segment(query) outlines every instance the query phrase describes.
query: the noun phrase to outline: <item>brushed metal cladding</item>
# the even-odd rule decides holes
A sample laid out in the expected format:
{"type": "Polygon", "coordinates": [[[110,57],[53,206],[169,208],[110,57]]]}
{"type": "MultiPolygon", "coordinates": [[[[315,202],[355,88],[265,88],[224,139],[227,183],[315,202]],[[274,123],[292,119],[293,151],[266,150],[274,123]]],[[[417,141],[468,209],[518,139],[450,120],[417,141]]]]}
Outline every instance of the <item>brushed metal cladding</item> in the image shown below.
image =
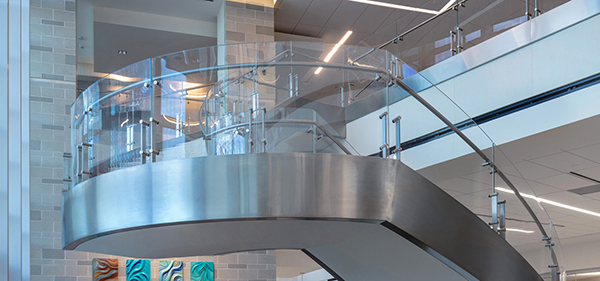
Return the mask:
{"type": "Polygon", "coordinates": [[[398,239],[406,239],[469,280],[542,280],[535,271],[507,242],[503,240],[475,215],[432,183],[399,161],[379,158],[329,154],[286,153],[282,154],[252,154],[190,158],[143,165],[116,171],[93,178],[74,187],[63,196],[63,248],[118,254],[131,247],[145,247],[145,256],[157,256],[180,242],[179,253],[210,254],[257,249],[320,247],[324,245],[339,243],[352,233],[352,225],[368,225],[375,231],[384,227],[398,235],[398,239]],[[192,233],[205,234],[211,245],[185,247],[182,241],[169,241],[168,247],[147,247],[147,237],[164,237],[170,233],[176,236],[185,233],[189,239],[198,239],[192,233]],[[248,229],[249,238],[243,235],[244,229],[248,229]],[[259,224],[266,228],[257,228],[259,224]]]}

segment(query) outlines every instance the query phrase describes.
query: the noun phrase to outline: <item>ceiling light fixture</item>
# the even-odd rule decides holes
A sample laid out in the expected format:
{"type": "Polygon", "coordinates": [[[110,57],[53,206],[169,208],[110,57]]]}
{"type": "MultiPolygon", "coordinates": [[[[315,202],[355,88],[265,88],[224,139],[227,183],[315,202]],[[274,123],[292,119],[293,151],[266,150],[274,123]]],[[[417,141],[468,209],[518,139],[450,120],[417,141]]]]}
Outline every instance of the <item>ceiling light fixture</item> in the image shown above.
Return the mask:
{"type": "Polygon", "coordinates": [[[506,228],[506,231],[518,232],[523,233],[530,234],[535,232],[533,231],[524,230],[511,228],[506,228]]]}
{"type": "Polygon", "coordinates": [[[591,276],[600,275],[600,272],[588,272],[586,273],[578,273],[570,276],[591,276]]]}
{"type": "Polygon", "coordinates": [[[388,3],[376,1],[368,0],[349,0],[351,1],[370,5],[374,5],[379,6],[391,8],[404,10],[418,12],[423,13],[434,14],[434,15],[439,13],[439,11],[437,11],[426,9],[411,7],[407,6],[388,3]]]}
{"type": "Polygon", "coordinates": [[[449,2],[447,2],[447,3],[443,8],[438,11],[438,13],[440,13],[448,9],[456,0],[449,0],[449,2]]]}
{"type": "MultiPolygon", "coordinates": [[[[600,213],[598,213],[583,209],[568,205],[549,200],[541,198],[531,195],[523,193],[520,193],[522,197],[533,199],[539,202],[545,203],[551,205],[563,208],[582,213],[598,217],[600,217],[600,213]]],[[[507,189],[499,187],[496,187],[497,190],[500,191],[507,193],[514,194],[514,191],[507,189]]]]}
{"type": "MultiPolygon", "coordinates": [[[[329,62],[333,55],[337,52],[341,45],[343,45],[351,35],[352,35],[353,31],[347,31],[346,33],[340,40],[333,48],[323,61],[325,62],[329,62]]],[[[315,74],[319,74],[323,69],[323,67],[319,67],[315,72],[315,74]]]]}
{"type": "Polygon", "coordinates": [[[127,50],[118,50],[118,54],[121,55],[127,55],[127,50]]]}

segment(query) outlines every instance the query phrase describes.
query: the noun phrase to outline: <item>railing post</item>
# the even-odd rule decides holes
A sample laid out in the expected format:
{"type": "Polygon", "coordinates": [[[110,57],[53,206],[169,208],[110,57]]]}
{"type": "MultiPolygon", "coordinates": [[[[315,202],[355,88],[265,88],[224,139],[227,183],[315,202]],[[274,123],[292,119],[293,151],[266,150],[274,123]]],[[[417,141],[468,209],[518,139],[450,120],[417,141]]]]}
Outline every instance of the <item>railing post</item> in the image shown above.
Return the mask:
{"type": "Polygon", "coordinates": [[[71,176],[72,169],[71,164],[71,160],[72,158],[71,153],[64,153],[63,156],[63,192],[70,190],[72,181],[71,176]]]}
{"type": "Polygon", "coordinates": [[[146,151],[147,144],[146,143],[146,132],[148,128],[149,126],[150,128],[150,123],[144,120],[140,120],[140,150],[141,164],[146,164],[147,160],[146,158],[150,156],[150,155],[151,154],[146,151]]]}
{"type": "Polygon", "coordinates": [[[505,213],[505,209],[506,201],[505,200],[498,202],[499,222],[499,227],[498,232],[503,239],[506,239],[506,226],[505,213]]]}
{"type": "MultiPolygon", "coordinates": [[[[151,154],[151,161],[152,163],[156,162],[156,156],[159,155],[159,150],[154,146],[156,145],[155,140],[155,136],[156,126],[159,125],[159,121],[158,121],[152,117],[149,120],[150,124],[149,128],[150,138],[149,137],[150,142],[149,146],[150,148],[148,152],[149,153],[151,154]]],[[[189,127],[189,122],[188,124],[188,129],[189,127]]]]}
{"type": "Polygon", "coordinates": [[[317,131],[316,133],[317,127],[316,128],[317,119],[317,115],[315,110],[313,110],[313,123],[311,126],[311,128],[313,136],[313,153],[316,153],[317,131]]]}
{"type": "Polygon", "coordinates": [[[495,158],[495,144],[492,143],[492,155],[491,162],[487,162],[482,165],[485,166],[490,166],[491,169],[490,174],[492,174],[492,192],[489,196],[490,199],[491,197],[492,213],[491,211],[492,221],[488,224],[491,225],[494,231],[498,233],[498,194],[496,191],[495,177],[496,173],[495,158]]]}
{"type": "Polygon", "coordinates": [[[263,105],[263,107],[261,107],[261,123],[262,131],[261,148],[261,152],[264,153],[266,152],[266,143],[267,145],[266,134],[265,122],[266,114],[266,109],[263,105]]]}
{"type": "Polygon", "coordinates": [[[388,131],[388,112],[386,111],[379,116],[379,117],[382,121],[382,131],[383,145],[379,148],[382,152],[382,156],[383,158],[387,158],[388,157],[389,149],[389,145],[387,141],[388,131]]]}
{"type": "Polygon", "coordinates": [[[295,80],[295,96],[298,96],[299,94],[298,79],[298,74],[296,74],[295,76],[294,74],[295,80]]]}
{"type": "Polygon", "coordinates": [[[293,79],[293,73],[290,72],[288,76],[289,76],[289,89],[290,97],[294,96],[293,79]]]}
{"type": "Polygon", "coordinates": [[[345,99],[344,94],[344,87],[342,87],[344,86],[340,87],[340,92],[341,96],[340,105],[342,107],[344,107],[344,103],[345,99]]]}
{"type": "Polygon", "coordinates": [[[91,171],[89,171],[88,162],[87,163],[88,158],[89,148],[92,147],[92,144],[86,142],[82,142],[78,147],[80,163],[79,162],[80,168],[78,175],[81,183],[83,180],[83,175],[88,175],[88,179],[91,174],[91,171]]]}
{"type": "Polygon", "coordinates": [[[396,126],[395,125],[396,135],[396,144],[395,148],[392,152],[392,154],[395,154],[397,160],[401,160],[401,153],[400,155],[402,148],[401,149],[400,130],[400,124],[401,116],[398,116],[392,120],[392,124],[393,122],[396,126]]]}
{"type": "Polygon", "coordinates": [[[252,107],[249,107],[248,110],[248,141],[247,139],[248,145],[248,153],[252,153],[253,144],[252,133],[252,119],[253,111],[252,107]]]}

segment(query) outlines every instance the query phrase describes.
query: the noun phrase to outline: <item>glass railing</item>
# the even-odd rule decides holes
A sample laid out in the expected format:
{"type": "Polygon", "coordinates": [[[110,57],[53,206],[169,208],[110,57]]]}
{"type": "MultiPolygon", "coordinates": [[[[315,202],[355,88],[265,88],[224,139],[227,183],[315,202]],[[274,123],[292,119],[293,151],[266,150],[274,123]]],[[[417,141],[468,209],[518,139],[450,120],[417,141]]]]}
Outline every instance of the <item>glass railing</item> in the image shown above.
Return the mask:
{"type": "MultiPolygon", "coordinates": [[[[404,163],[423,174],[467,207],[502,235],[512,228],[536,233],[530,237],[547,265],[558,263],[544,243],[538,243],[542,237],[553,238],[550,242],[555,243],[551,221],[540,202],[526,198],[522,201],[510,192],[512,186],[524,194],[536,195],[529,185],[517,185],[516,175],[510,174],[515,183],[503,182],[504,178],[497,176],[493,183],[490,173],[491,166],[507,172],[515,165],[504,160],[502,148],[490,149],[494,142],[451,97],[453,89],[441,89],[419,73],[407,78],[401,76],[401,68],[407,64],[386,51],[363,47],[301,42],[269,42],[226,45],[182,51],[142,61],[115,72],[100,80],[83,92],[72,106],[72,163],[71,176],[74,185],[112,171],[154,162],[193,157],[254,153],[331,153],[367,156],[377,151],[389,158],[400,158],[404,163]],[[473,181],[458,190],[456,181],[438,174],[445,169],[430,170],[426,167],[456,159],[461,163],[447,168],[461,175],[472,177],[473,181]],[[435,131],[441,131],[435,140],[406,151],[399,150],[397,144],[435,131]],[[448,124],[460,124],[463,139],[448,129],[448,124]],[[508,202],[493,211],[491,205],[503,200],[508,202]],[[493,187],[506,188],[508,192],[503,193],[493,187]],[[490,165],[482,166],[483,159],[487,159],[490,165]],[[531,222],[524,226],[516,224],[524,221],[531,222]],[[500,221],[500,214],[510,219],[500,221]],[[360,55],[360,62],[351,62],[360,55]]],[[[527,239],[513,239],[517,234],[509,233],[506,240],[516,246],[527,239]]]]}
{"type": "Polygon", "coordinates": [[[457,7],[448,5],[451,10],[444,13],[445,1],[430,1],[419,7],[430,12],[412,13],[407,13],[392,22],[387,22],[358,44],[373,47],[377,47],[400,35],[406,34],[391,44],[387,44],[384,48],[406,63],[403,67],[404,76],[408,77],[456,55],[535,17],[569,1],[566,0],[551,1],[535,0],[528,0],[521,2],[494,0],[477,1],[461,0],[450,2],[457,7]],[[411,31],[416,26],[420,27],[411,31]]]}

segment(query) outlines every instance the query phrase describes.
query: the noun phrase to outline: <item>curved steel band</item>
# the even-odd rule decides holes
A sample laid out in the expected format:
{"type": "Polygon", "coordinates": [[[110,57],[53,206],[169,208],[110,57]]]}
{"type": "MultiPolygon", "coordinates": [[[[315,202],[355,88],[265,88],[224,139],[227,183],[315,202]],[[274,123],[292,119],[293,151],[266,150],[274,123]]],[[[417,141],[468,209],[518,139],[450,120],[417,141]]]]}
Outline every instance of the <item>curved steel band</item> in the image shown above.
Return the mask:
{"type": "Polygon", "coordinates": [[[315,230],[331,226],[343,226],[342,222],[362,225],[366,222],[376,228],[384,226],[418,246],[457,271],[461,271],[480,280],[541,280],[539,276],[521,256],[482,221],[462,205],[426,179],[399,161],[379,158],[328,154],[264,154],[253,154],[191,158],[148,164],[116,171],[93,178],[74,187],[63,196],[63,241],[65,249],[90,250],[90,244],[112,254],[132,254],[124,248],[136,248],[138,255],[151,256],[214,254],[260,248],[304,248],[334,242],[337,237],[320,234],[286,232],[287,228],[320,224],[315,230]],[[150,230],[147,234],[175,235],[157,245],[146,247],[143,236],[126,236],[145,229],[150,230]],[[188,245],[185,241],[198,238],[184,236],[183,225],[198,235],[211,231],[210,243],[188,245]],[[231,240],[231,226],[236,224],[249,233],[261,233],[262,237],[235,236],[237,240],[231,240]],[[262,231],[254,228],[260,225],[277,225],[274,231],[262,231]],[[127,247],[119,246],[126,239],[127,247]]]}

